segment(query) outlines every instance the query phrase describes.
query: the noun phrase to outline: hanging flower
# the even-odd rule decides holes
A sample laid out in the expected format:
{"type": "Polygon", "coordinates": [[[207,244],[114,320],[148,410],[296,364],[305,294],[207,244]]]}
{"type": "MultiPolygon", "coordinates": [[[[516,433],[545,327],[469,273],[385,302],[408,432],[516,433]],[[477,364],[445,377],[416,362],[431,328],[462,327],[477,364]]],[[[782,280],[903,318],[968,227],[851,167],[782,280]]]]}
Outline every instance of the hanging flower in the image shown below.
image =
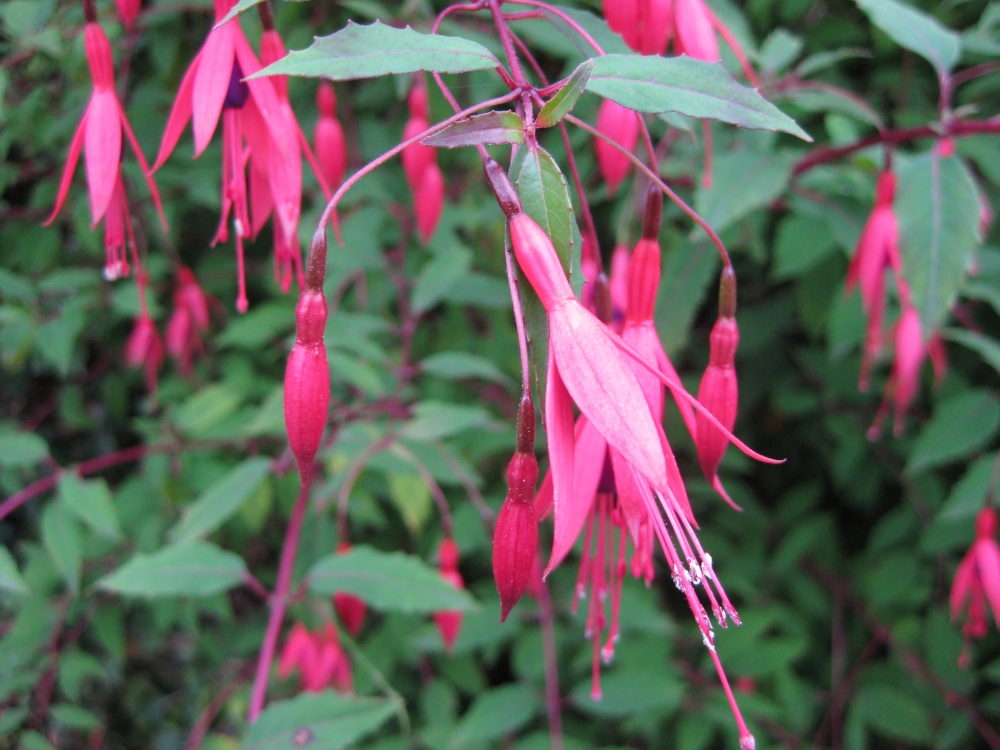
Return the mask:
{"type": "Polygon", "coordinates": [[[976,521],[976,537],[971,547],[957,568],[950,595],[951,613],[953,621],[965,610],[965,620],[962,630],[965,641],[959,659],[960,666],[968,666],[970,640],[984,638],[988,630],[987,603],[992,612],[995,623],[1000,627],[1000,547],[996,540],[998,522],[996,509],[987,506],[979,512],[976,521]]]}
{"type": "Polygon", "coordinates": [[[313,143],[317,159],[328,188],[333,191],[341,184],[346,168],[347,151],[345,138],[342,126],[336,116],[336,96],[332,84],[324,81],[318,86],[316,99],[319,116],[315,127],[313,143]]]}
{"type": "MultiPolygon", "coordinates": [[[[457,589],[464,589],[464,582],[458,570],[459,554],[458,547],[452,539],[446,538],[442,542],[439,548],[439,572],[443,580],[457,589]]],[[[462,610],[443,610],[435,613],[433,619],[447,650],[452,651],[459,635],[464,617],[462,610]]]]}
{"type": "Polygon", "coordinates": [[[156,394],[158,382],[158,373],[164,358],[164,350],[159,334],[153,321],[144,308],[135,323],[126,345],[124,357],[127,366],[144,369],[146,385],[148,392],[156,394]]]}
{"type": "MultiPolygon", "coordinates": [[[[640,127],[639,114],[609,99],[605,99],[599,106],[596,128],[630,153],[634,150],[638,140],[640,127]]],[[[607,186],[608,195],[612,197],[632,166],[628,156],[603,139],[596,138],[595,145],[598,167],[602,177],[607,186]]]]}

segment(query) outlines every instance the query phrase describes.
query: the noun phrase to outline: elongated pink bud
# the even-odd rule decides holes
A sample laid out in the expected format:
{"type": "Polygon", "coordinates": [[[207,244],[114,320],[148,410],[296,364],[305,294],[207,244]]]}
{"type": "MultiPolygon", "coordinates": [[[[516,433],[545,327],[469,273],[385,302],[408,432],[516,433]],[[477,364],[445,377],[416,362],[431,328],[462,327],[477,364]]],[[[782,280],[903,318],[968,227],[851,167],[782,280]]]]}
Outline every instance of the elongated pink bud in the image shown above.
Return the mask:
{"type": "Polygon", "coordinates": [[[509,223],[512,247],[519,265],[538,295],[543,306],[548,312],[561,300],[576,299],[557,253],[549,237],[539,225],[525,213],[521,212],[512,216],[509,223]]]}
{"type": "Polygon", "coordinates": [[[419,188],[414,194],[414,207],[419,235],[423,244],[427,245],[439,222],[443,206],[445,190],[444,179],[440,169],[434,162],[425,171],[419,188]]]}
{"type": "MultiPolygon", "coordinates": [[[[731,431],[735,423],[738,401],[738,386],[735,365],[735,357],[739,339],[739,334],[735,316],[735,276],[730,268],[725,268],[720,283],[720,315],[710,335],[710,359],[699,388],[698,399],[725,428],[731,431]]],[[[729,442],[725,435],[698,412],[696,418],[696,448],[703,471],[715,490],[733,507],[739,509],[725,491],[718,477],[717,470],[729,442]]]]}
{"type": "Polygon", "coordinates": [[[123,24],[130,33],[134,30],[134,25],[140,11],[141,0],[115,0],[119,15],[123,24]]]}
{"type": "Polygon", "coordinates": [[[673,13],[672,0],[647,0],[640,6],[642,10],[638,51],[645,55],[664,55],[673,30],[673,13]]]}
{"type": "MultiPolygon", "coordinates": [[[[352,637],[357,637],[363,626],[366,618],[367,606],[364,600],[353,594],[339,591],[334,593],[333,598],[334,606],[341,623],[352,637]]],[[[345,554],[351,550],[351,544],[342,542],[337,549],[337,554],[345,554]]]]}
{"type": "Polygon", "coordinates": [[[317,93],[317,105],[319,116],[314,133],[314,148],[316,157],[328,186],[332,191],[341,185],[346,168],[346,142],[342,126],[336,116],[336,96],[332,85],[324,81],[319,87],[317,93]]]}
{"type": "Polygon", "coordinates": [[[124,355],[126,364],[137,368],[142,367],[144,371],[147,390],[151,393],[157,392],[158,376],[158,371],[163,362],[164,356],[163,345],[154,323],[147,313],[143,313],[137,320],[127,342],[124,355]]]}
{"type": "MultiPolygon", "coordinates": [[[[606,100],[601,103],[598,113],[596,125],[597,129],[630,152],[634,151],[639,135],[639,122],[637,113],[610,100],[606,100]]],[[[632,165],[627,156],[606,141],[598,138],[594,141],[599,170],[607,186],[609,196],[614,194],[632,165]]]]}
{"type": "Polygon", "coordinates": [[[675,46],[676,52],[697,59],[712,62],[720,61],[718,45],[712,23],[711,16],[703,0],[674,0],[674,14],[675,46]]]}
{"type": "Polygon", "coordinates": [[[296,340],[289,357],[284,382],[284,414],[289,443],[304,479],[310,471],[326,425],[330,391],[329,367],[323,337],[327,316],[327,304],[322,290],[308,286],[302,291],[296,311],[296,340]]]}
{"type": "Polygon", "coordinates": [[[537,548],[538,530],[533,498],[538,478],[538,464],[533,450],[534,440],[534,411],[530,396],[524,395],[519,409],[517,448],[507,468],[508,491],[496,522],[493,544],[493,571],[501,603],[501,623],[505,620],[510,611],[521,597],[529,584],[537,548]]]}
{"type": "MultiPolygon", "coordinates": [[[[464,582],[458,571],[458,565],[459,555],[457,546],[452,539],[447,538],[442,541],[439,551],[439,569],[441,577],[447,582],[457,589],[464,589],[464,582]]],[[[434,614],[433,619],[448,652],[452,650],[460,632],[464,614],[461,610],[442,610],[434,614]]]]}

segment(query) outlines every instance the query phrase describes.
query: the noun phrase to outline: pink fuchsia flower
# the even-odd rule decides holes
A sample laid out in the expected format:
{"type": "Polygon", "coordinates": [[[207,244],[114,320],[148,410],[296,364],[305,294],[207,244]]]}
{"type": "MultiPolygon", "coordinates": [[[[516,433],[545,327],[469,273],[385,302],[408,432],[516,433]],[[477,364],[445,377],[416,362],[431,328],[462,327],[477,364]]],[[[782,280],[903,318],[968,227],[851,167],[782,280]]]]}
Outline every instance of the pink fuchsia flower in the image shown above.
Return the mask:
{"type": "Polygon", "coordinates": [[[135,22],[140,12],[141,0],[115,0],[116,5],[118,12],[123,24],[130,33],[134,30],[135,22]]]}
{"type": "Polygon", "coordinates": [[[722,37],[733,53],[751,84],[757,87],[758,83],[756,75],[749,63],[744,51],[729,28],[721,22],[704,0],[673,0],[674,18],[674,42],[675,50],[678,55],[685,54],[696,59],[715,62],[720,60],[715,33],[722,37]]]}
{"type": "Polygon", "coordinates": [[[313,142],[316,156],[326,183],[330,190],[335,190],[342,182],[346,169],[347,150],[343,129],[336,115],[336,96],[332,84],[324,81],[318,87],[316,99],[319,116],[315,127],[313,142]]]}
{"type": "Polygon", "coordinates": [[[174,294],[174,308],[167,325],[166,334],[166,351],[178,361],[180,372],[186,376],[190,373],[194,356],[200,353],[203,347],[201,335],[207,331],[209,322],[208,297],[198,284],[194,274],[187,268],[182,266],[177,270],[178,286],[174,294]]]}
{"type": "Polygon", "coordinates": [[[109,40],[99,24],[92,21],[85,25],[85,49],[93,83],[91,98],[71,141],[66,164],[57,193],[56,204],[45,225],[51,224],[61,210],[67,196],[74,171],[83,151],[93,227],[105,219],[106,276],[110,281],[128,274],[129,266],[126,249],[134,246],[131,218],[125,196],[121,170],[123,131],[139,163],[164,229],[166,222],[159,194],[150,169],[116,93],[112,52],[109,40]]]}
{"type": "MultiPolygon", "coordinates": [[[[596,129],[631,153],[638,142],[640,127],[639,114],[610,100],[604,100],[599,107],[596,124],[596,129]]],[[[599,171],[607,186],[608,195],[612,197],[632,166],[629,158],[610,143],[599,138],[594,140],[599,171]]]]}
{"type": "Polygon", "coordinates": [[[979,512],[976,521],[976,537],[970,549],[957,568],[950,595],[951,613],[953,621],[965,610],[965,621],[962,629],[965,642],[958,661],[961,666],[969,666],[969,640],[984,638],[988,630],[987,603],[992,612],[995,623],[1000,627],[1000,548],[996,540],[998,522],[996,509],[987,506],[979,512]]]}
{"type": "Polygon", "coordinates": [[[297,670],[300,674],[300,686],[303,691],[318,693],[330,686],[339,692],[350,692],[353,688],[353,672],[350,660],[340,644],[336,629],[330,624],[325,625],[322,631],[312,634],[300,623],[295,623],[279,655],[278,673],[281,678],[287,678],[297,670]]]}
{"type": "MultiPolygon", "coordinates": [[[[222,210],[219,224],[212,244],[227,242],[229,234],[228,224],[231,214],[236,237],[239,290],[236,305],[241,313],[249,307],[246,292],[243,240],[252,233],[246,173],[247,150],[253,167],[270,179],[275,176],[269,171],[274,166],[291,160],[286,147],[288,129],[273,83],[267,79],[242,80],[260,70],[261,66],[241,29],[237,17],[212,29],[184,76],[169,116],[154,169],[161,167],[173,151],[189,120],[192,124],[196,158],[205,150],[221,120],[223,128],[223,165],[222,210]]],[[[267,191],[264,185],[254,185],[261,211],[268,205],[275,188],[272,183],[267,191]]],[[[221,22],[236,0],[214,0],[216,24],[221,22]]],[[[276,192],[282,195],[288,186],[279,184],[276,192]]],[[[278,172],[280,182],[285,172],[278,172]]]]}
{"type": "MultiPolygon", "coordinates": [[[[459,554],[458,547],[452,539],[446,538],[442,542],[439,548],[439,573],[446,582],[458,589],[464,589],[464,582],[458,570],[459,554]]],[[[464,615],[461,610],[443,610],[433,614],[433,619],[447,650],[452,651],[459,635],[464,615]]]]}
{"type": "Polygon", "coordinates": [[[672,12],[672,0],[604,0],[603,5],[606,20],[611,29],[621,34],[626,43],[634,50],[644,55],[664,54],[672,32],[673,21],[672,12]]]}
{"type": "Polygon", "coordinates": [[[861,372],[859,378],[859,387],[863,392],[868,389],[871,367],[881,350],[884,339],[883,325],[885,310],[885,279],[887,270],[892,269],[898,274],[901,268],[898,224],[893,206],[896,182],[895,175],[890,171],[885,171],[878,177],[875,204],[863,229],[847,272],[845,291],[850,292],[857,286],[860,290],[862,307],[868,319],[866,329],[861,372]]]}
{"type": "MultiPolygon", "coordinates": [[[[436,228],[444,205],[445,187],[443,175],[437,163],[436,149],[414,142],[404,149],[401,155],[405,175],[413,200],[418,233],[423,243],[427,245],[436,228]]],[[[408,102],[410,116],[404,128],[403,141],[410,139],[429,129],[429,110],[426,86],[422,80],[418,80],[410,91],[408,102]]]]}
{"type": "MultiPolygon", "coordinates": [[[[333,603],[339,619],[343,626],[352,637],[356,638],[363,627],[367,612],[367,606],[364,600],[357,596],[348,592],[338,591],[333,594],[333,603]]],[[[345,554],[351,550],[351,544],[344,542],[337,546],[337,555],[345,554]]]]}
{"type": "Polygon", "coordinates": [[[143,368],[147,390],[151,393],[155,394],[157,390],[158,378],[158,372],[163,363],[164,355],[164,349],[155,325],[144,308],[135,324],[126,344],[124,357],[127,365],[136,368],[143,368]]]}

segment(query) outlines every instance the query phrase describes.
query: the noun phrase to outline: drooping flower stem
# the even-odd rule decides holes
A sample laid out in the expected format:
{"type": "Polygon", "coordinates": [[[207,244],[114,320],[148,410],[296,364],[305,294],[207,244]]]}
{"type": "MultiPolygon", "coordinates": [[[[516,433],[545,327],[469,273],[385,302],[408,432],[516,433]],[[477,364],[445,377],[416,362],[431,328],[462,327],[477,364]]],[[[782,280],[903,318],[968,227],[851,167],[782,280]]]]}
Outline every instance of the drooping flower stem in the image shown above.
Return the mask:
{"type": "Polygon", "coordinates": [[[259,717],[265,702],[268,679],[284,617],[288,601],[291,581],[304,518],[308,505],[312,481],[313,471],[303,473],[303,481],[288,524],[280,558],[277,581],[269,602],[270,612],[257,664],[248,711],[248,721],[252,723],[259,717]]]}

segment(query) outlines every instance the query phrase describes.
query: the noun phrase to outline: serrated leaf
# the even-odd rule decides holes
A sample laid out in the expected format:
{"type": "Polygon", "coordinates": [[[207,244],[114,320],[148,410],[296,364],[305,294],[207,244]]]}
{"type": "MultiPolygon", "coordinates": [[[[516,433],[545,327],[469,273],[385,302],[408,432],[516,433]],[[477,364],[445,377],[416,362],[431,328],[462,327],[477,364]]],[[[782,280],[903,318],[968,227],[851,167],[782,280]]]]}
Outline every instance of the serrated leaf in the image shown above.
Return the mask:
{"type": "Polygon", "coordinates": [[[906,468],[906,473],[911,474],[961,458],[967,454],[988,444],[1000,427],[1000,401],[987,390],[969,390],[961,393],[937,405],[933,417],[921,430],[906,468]]]}
{"type": "Polygon", "coordinates": [[[250,727],[242,746],[242,750],[338,750],[352,745],[380,727],[397,709],[392,701],[376,698],[346,697],[327,691],[317,694],[304,693],[290,700],[271,703],[250,727]]]}
{"type": "Polygon", "coordinates": [[[66,506],[59,502],[52,502],[43,511],[41,523],[41,536],[43,544],[51,557],[56,568],[65,580],[70,591],[76,593],[79,589],[80,575],[82,567],[82,544],[79,523],[66,506]]]}
{"type": "Polygon", "coordinates": [[[509,379],[496,365],[492,360],[472,353],[461,351],[447,351],[436,353],[427,357],[420,361],[419,366],[421,373],[448,379],[480,378],[500,383],[508,383],[509,379]]]}
{"type": "Polygon", "coordinates": [[[331,595],[338,590],[353,593],[379,610],[419,613],[431,613],[444,610],[474,611],[478,606],[467,592],[456,588],[441,578],[438,572],[417,558],[399,553],[386,553],[364,546],[356,546],[347,553],[326,556],[313,565],[308,574],[309,588],[316,594],[331,595]]]}
{"type": "Polygon", "coordinates": [[[27,593],[28,589],[18,569],[17,563],[9,551],[5,546],[0,546],[0,591],[5,591],[17,594],[27,593]]]}
{"type": "Polygon", "coordinates": [[[587,59],[576,68],[562,88],[546,102],[537,117],[535,123],[537,127],[543,128],[553,126],[562,120],[573,108],[585,90],[595,62],[591,59],[587,59]]]}
{"type": "Polygon", "coordinates": [[[169,535],[172,542],[182,543],[210,533],[239,511],[243,504],[260,485],[270,470],[271,459],[256,457],[244,461],[234,468],[200,495],[196,501],[184,509],[181,519],[171,530],[169,535]]]}
{"type": "Polygon", "coordinates": [[[961,42],[958,34],[946,28],[933,18],[910,5],[892,0],[855,0],[858,6],[874,24],[901,46],[924,57],[943,75],[950,71],[958,61],[961,53],[961,42]]]}
{"type": "Polygon", "coordinates": [[[1000,342],[976,332],[962,329],[950,328],[942,330],[942,336],[947,340],[961,344],[980,355],[984,361],[1000,374],[1000,342]]]}
{"type": "Polygon", "coordinates": [[[481,748],[489,745],[491,740],[496,740],[528,723],[536,714],[540,705],[535,690],[527,685],[514,684],[497,688],[478,696],[469,709],[462,718],[447,745],[447,750],[460,750],[464,748],[481,748]]]}
{"type": "Polygon", "coordinates": [[[460,38],[420,33],[408,27],[400,29],[385,25],[378,21],[366,26],[349,22],[344,29],[325,37],[314,37],[312,45],[304,50],[292,51],[285,57],[268,66],[254,76],[285,75],[320,77],[336,81],[370,78],[387,75],[431,71],[443,73],[456,73],[494,68],[501,63],[488,49],[475,42],[460,38]]]}
{"type": "Polygon", "coordinates": [[[519,116],[512,111],[503,110],[487,112],[460,120],[437,132],[423,139],[421,144],[428,146],[451,148],[484,144],[500,145],[505,144],[519,144],[524,142],[523,122],[519,116]]]}
{"type": "Polygon", "coordinates": [[[99,533],[112,538],[120,538],[121,529],[108,485],[103,479],[85,480],[72,471],[63,474],[59,482],[58,491],[62,503],[86,524],[99,533]]]}
{"type": "Polygon", "coordinates": [[[979,201],[975,184],[962,162],[954,158],[942,158],[932,152],[915,157],[901,166],[898,172],[899,189],[895,204],[900,230],[900,242],[903,264],[903,274],[911,289],[913,301],[920,315],[922,327],[927,337],[938,326],[956,297],[978,242],[979,201]]]}
{"type": "Polygon", "coordinates": [[[32,433],[12,432],[0,432],[0,466],[13,467],[28,467],[33,466],[49,455],[47,444],[42,438],[32,433]]]}
{"type": "Polygon", "coordinates": [[[159,596],[207,596],[223,592],[241,583],[247,571],[244,560],[239,556],[207,542],[197,540],[166,547],[152,554],[138,554],[119,568],[96,583],[101,588],[122,594],[154,597],[159,596]]]}
{"type": "Polygon", "coordinates": [[[812,140],[794,121],[760,96],[758,92],[736,82],[720,63],[710,63],[686,57],[667,58],[656,56],[608,55],[596,59],[586,89],[638,112],[652,113],[675,112],[697,118],[714,119],[744,128],[787,132],[808,141],[812,140]]]}

